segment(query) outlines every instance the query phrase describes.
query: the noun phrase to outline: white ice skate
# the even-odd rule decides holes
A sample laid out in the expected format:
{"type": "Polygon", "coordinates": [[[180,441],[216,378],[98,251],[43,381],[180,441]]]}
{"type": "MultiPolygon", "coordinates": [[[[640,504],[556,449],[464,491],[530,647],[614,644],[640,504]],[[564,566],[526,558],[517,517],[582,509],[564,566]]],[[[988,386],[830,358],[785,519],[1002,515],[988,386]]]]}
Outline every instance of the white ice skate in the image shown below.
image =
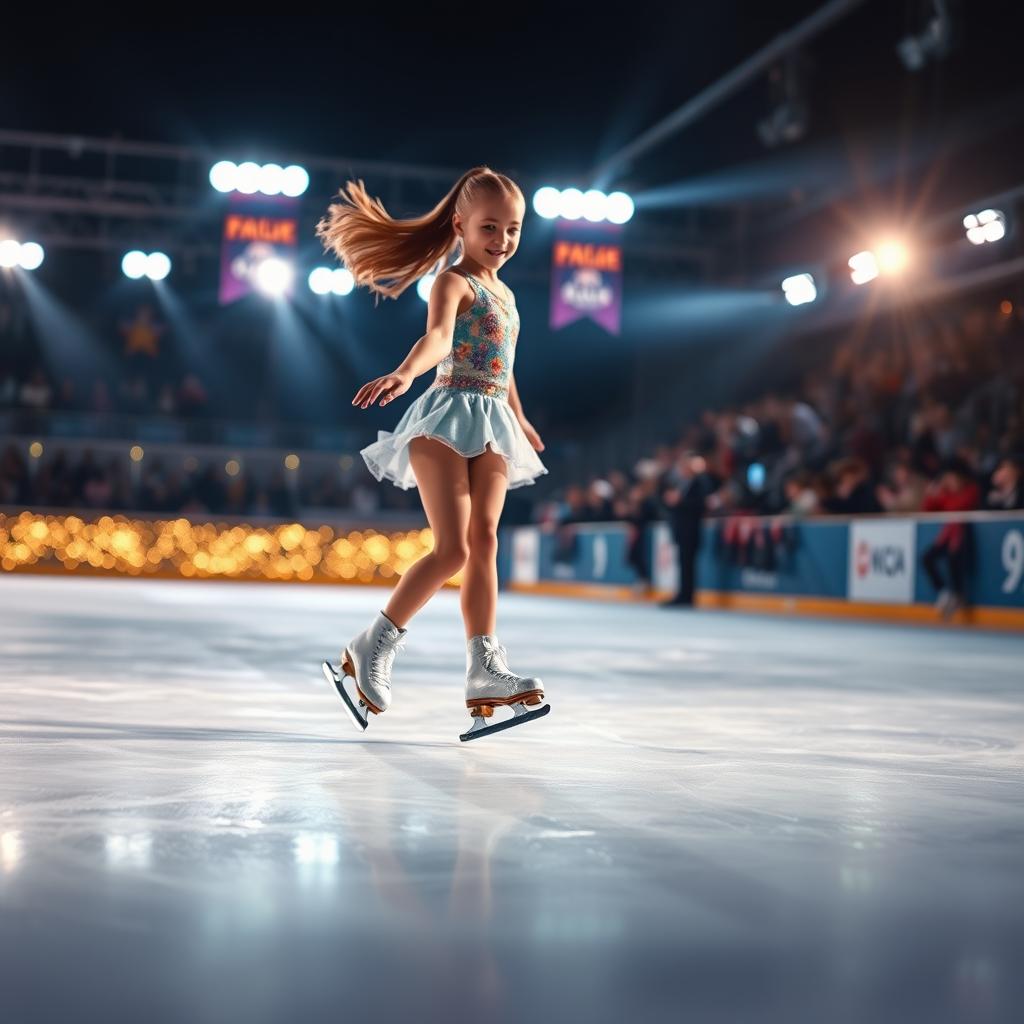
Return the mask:
{"type": "Polygon", "coordinates": [[[396,627],[381,610],[370,626],[356,637],[341,653],[341,673],[325,660],[322,665],[325,677],[332,683],[344,702],[347,710],[357,728],[366,730],[369,713],[379,714],[388,709],[391,702],[391,683],[390,674],[396,651],[404,647],[407,629],[396,627]],[[351,676],[355,681],[355,699],[345,690],[344,676],[351,676]]]}
{"type": "Polygon", "coordinates": [[[472,725],[466,733],[459,735],[462,742],[500,731],[548,714],[551,705],[544,704],[541,708],[544,697],[543,683],[539,678],[519,676],[510,671],[507,661],[507,651],[494,635],[483,634],[472,637],[467,643],[466,703],[472,718],[472,725]],[[496,706],[511,706],[513,717],[488,725],[496,706]]]}

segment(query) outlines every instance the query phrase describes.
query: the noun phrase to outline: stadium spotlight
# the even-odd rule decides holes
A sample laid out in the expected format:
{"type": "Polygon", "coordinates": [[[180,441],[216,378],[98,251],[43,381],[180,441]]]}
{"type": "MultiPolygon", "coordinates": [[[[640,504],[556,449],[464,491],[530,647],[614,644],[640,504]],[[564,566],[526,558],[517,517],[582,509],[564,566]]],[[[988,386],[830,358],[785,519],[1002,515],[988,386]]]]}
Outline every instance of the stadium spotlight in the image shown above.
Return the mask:
{"type": "Polygon", "coordinates": [[[967,238],[972,244],[979,245],[989,242],[994,242],[1004,238],[1006,231],[1006,220],[1005,215],[1002,211],[993,209],[986,209],[974,214],[969,214],[963,218],[963,222],[967,238]]]}
{"type": "Polygon", "coordinates": [[[165,279],[169,274],[171,267],[171,260],[167,255],[161,252],[154,252],[149,255],[146,260],[146,272],[150,279],[155,281],[165,279]]]}
{"type": "Polygon", "coordinates": [[[123,273],[131,279],[140,279],[147,276],[152,280],[162,280],[168,276],[171,268],[171,259],[160,251],[148,254],[138,250],[133,250],[124,255],[121,265],[123,273]]]}
{"type": "Polygon", "coordinates": [[[601,190],[591,189],[584,194],[581,208],[585,220],[596,223],[606,219],[608,202],[608,198],[601,190]]]}
{"type": "Polygon", "coordinates": [[[866,250],[853,255],[848,261],[853,283],[859,285],[869,282],[878,276],[879,269],[875,254],[870,251],[866,250]]]}
{"type": "Polygon", "coordinates": [[[331,293],[340,296],[350,294],[354,287],[354,277],[347,268],[341,268],[317,267],[309,274],[308,283],[311,290],[318,295],[327,295],[331,293]]]}
{"type": "Polygon", "coordinates": [[[284,168],[274,162],[262,166],[250,160],[239,165],[229,161],[220,161],[211,168],[209,175],[210,183],[218,192],[227,193],[237,191],[250,196],[258,192],[268,196],[283,195],[293,198],[302,195],[309,187],[309,173],[302,167],[294,164],[284,168]]]}
{"type": "Polygon", "coordinates": [[[795,306],[812,302],[817,298],[817,290],[813,276],[809,273],[804,273],[784,278],[781,286],[787,302],[791,305],[795,306]]]}
{"type": "Polygon", "coordinates": [[[621,191],[615,191],[608,196],[607,212],[606,217],[611,223],[622,224],[630,220],[634,214],[635,206],[631,196],[621,191]]]}
{"type": "Polygon", "coordinates": [[[224,160],[217,163],[212,167],[209,173],[209,179],[212,186],[221,193],[227,193],[234,190],[238,169],[233,162],[224,160]]]}
{"type": "Polygon", "coordinates": [[[544,219],[554,219],[558,217],[560,202],[560,191],[552,186],[546,186],[537,190],[533,197],[533,204],[535,212],[544,219]]]}
{"type": "Polygon", "coordinates": [[[138,250],[134,250],[125,254],[122,260],[122,270],[125,275],[132,279],[139,279],[146,276],[148,259],[147,254],[138,250]]]}
{"type": "Polygon", "coordinates": [[[294,275],[294,268],[290,263],[275,257],[269,257],[258,264],[256,271],[256,280],[257,288],[266,295],[275,297],[284,294],[290,285],[294,275]]]}
{"type": "Polygon", "coordinates": [[[315,294],[322,295],[326,295],[331,292],[332,278],[332,272],[331,268],[325,267],[317,267],[308,275],[308,283],[309,287],[315,294]]]}
{"type": "Polygon", "coordinates": [[[45,256],[44,250],[42,246],[35,242],[29,242],[21,244],[20,261],[21,267],[26,270],[36,270],[42,263],[45,256]]]}
{"type": "Polygon", "coordinates": [[[9,269],[19,265],[21,253],[21,244],[16,240],[10,238],[0,242],[0,267],[9,269]]]}
{"type": "Polygon", "coordinates": [[[15,239],[6,239],[0,243],[0,268],[12,269],[19,266],[26,270],[36,270],[44,260],[44,251],[42,246],[34,242],[21,243],[15,239]]]}
{"type": "Polygon", "coordinates": [[[885,274],[895,274],[901,272],[905,267],[908,261],[908,255],[906,247],[902,243],[895,241],[886,241],[879,246],[876,253],[877,261],[880,271],[885,274]]]}
{"type": "Polygon", "coordinates": [[[269,196],[281,194],[283,184],[284,170],[280,165],[272,163],[261,166],[259,177],[259,192],[269,196]]]}
{"type": "Polygon", "coordinates": [[[568,188],[561,191],[559,199],[559,216],[568,220],[577,220],[582,216],[584,195],[578,188],[568,188]]]}
{"type": "Polygon", "coordinates": [[[879,263],[870,250],[865,250],[853,256],[847,261],[850,268],[850,280],[856,285],[864,285],[878,277],[879,273],[879,263]]]}
{"type": "Polygon", "coordinates": [[[851,257],[848,262],[853,283],[858,285],[866,283],[876,278],[881,274],[890,276],[897,275],[905,269],[909,261],[909,255],[906,245],[896,240],[889,240],[880,244],[873,250],[862,251],[851,257]]]}
{"type": "Polygon", "coordinates": [[[335,268],[332,272],[332,291],[337,295],[341,296],[350,294],[353,290],[355,286],[355,282],[353,274],[346,268],[335,268]]]}
{"type": "Polygon", "coordinates": [[[281,191],[287,197],[297,197],[305,193],[309,185],[309,174],[303,167],[296,165],[291,165],[284,169],[281,191]]]}
{"type": "Polygon", "coordinates": [[[255,194],[259,189],[262,171],[261,167],[253,161],[247,161],[238,166],[235,183],[235,190],[247,195],[255,194]]]}
{"type": "Polygon", "coordinates": [[[635,209],[633,201],[626,193],[619,191],[607,194],[597,189],[589,189],[585,194],[575,187],[562,190],[546,185],[535,192],[533,198],[533,208],[538,215],[545,219],[562,218],[572,220],[583,218],[594,223],[604,221],[621,225],[632,218],[635,209]]]}

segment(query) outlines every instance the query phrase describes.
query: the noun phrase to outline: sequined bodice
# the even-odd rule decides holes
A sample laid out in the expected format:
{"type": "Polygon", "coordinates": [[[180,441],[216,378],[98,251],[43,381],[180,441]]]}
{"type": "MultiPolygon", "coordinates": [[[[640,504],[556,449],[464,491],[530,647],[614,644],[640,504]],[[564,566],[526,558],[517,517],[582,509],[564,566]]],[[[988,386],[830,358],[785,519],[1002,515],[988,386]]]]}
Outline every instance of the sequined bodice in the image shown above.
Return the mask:
{"type": "Polygon", "coordinates": [[[451,352],[437,365],[435,379],[430,388],[451,388],[483,394],[507,400],[520,322],[513,298],[508,304],[479,281],[475,276],[463,271],[456,271],[470,281],[476,293],[473,304],[456,318],[451,352]]]}

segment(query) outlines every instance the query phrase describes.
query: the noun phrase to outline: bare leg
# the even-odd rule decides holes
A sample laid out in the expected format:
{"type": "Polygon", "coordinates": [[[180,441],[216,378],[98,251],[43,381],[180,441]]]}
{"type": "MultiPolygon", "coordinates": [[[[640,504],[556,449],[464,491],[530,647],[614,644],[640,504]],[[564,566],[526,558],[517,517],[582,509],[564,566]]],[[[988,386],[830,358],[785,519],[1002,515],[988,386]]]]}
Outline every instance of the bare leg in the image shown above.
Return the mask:
{"type": "Polygon", "coordinates": [[[508,473],[504,457],[488,448],[485,452],[469,460],[469,482],[472,508],[469,527],[469,553],[460,593],[461,604],[467,640],[475,635],[495,633],[498,589],[497,558],[497,526],[507,493],[508,473]]]}
{"type": "Polygon", "coordinates": [[[393,590],[383,613],[401,629],[412,617],[443,584],[463,568],[468,554],[467,530],[471,506],[470,499],[467,459],[443,442],[424,437],[414,437],[409,444],[409,456],[426,515],[434,538],[434,549],[419,559],[407,570],[393,590]]]}

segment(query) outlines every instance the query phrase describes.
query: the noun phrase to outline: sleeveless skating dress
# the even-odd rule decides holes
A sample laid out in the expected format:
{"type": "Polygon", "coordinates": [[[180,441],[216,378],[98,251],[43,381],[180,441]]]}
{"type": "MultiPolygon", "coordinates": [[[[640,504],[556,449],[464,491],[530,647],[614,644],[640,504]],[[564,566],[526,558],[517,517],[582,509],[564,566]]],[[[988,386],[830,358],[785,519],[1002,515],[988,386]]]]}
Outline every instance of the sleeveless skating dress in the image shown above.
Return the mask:
{"type": "Polygon", "coordinates": [[[487,444],[506,459],[508,470],[508,490],[529,484],[548,471],[529,442],[507,399],[519,328],[519,316],[514,303],[506,303],[468,272],[455,270],[470,281],[476,292],[472,306],[456,318],[451,352],[437,365],[435,378],[426,391],[409,406],[392,432],[378,431],[378,439],[359,452],[377,481],[386,477],[405,490],[417,486],[408,455],[408,442],[416,435],[438,439],[468,458],[483,453],[487,444]]]}

